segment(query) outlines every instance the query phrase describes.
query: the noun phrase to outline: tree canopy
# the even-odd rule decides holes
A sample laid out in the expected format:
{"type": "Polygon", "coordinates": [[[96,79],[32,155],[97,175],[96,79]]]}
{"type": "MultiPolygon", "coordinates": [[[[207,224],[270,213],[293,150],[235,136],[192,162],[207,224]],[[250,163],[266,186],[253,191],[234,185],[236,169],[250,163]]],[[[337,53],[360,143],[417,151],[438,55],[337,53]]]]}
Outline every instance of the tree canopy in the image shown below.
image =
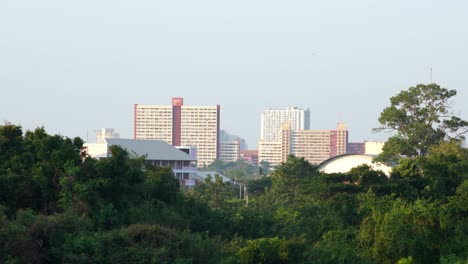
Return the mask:
{"type": "MultiPolygon", "coordinates": [[[[249,187],[243,200],[239,194],[239,185],[223,182],[220,176],[215,174],[193,188],[181,187],[170,167],[154,167],[145,163],[144,157],[136,157],[116,146],[110,148],[112,155],[98,160],[83,155],[80,150],[82,142],[79,138],[72,139],[57,135],[49,135],[41,128],[23,133],[20,126],[8,125],[0,127],[0,263],[222,263],[226,264],[247,263],[434,263],[468,263],[468,152],[455,140],[443,140],[430,146],[425,156],[402,159],[392,172],[390,177],[365,165],[356,167],[347,173],[323,174],[306,160],[292,155],[268,176],[244,180],[249,187]]],[[[246,169],[251,168],[240,162],[233,167],[246,169]]]]}
{"type": "Polygon", "coordinates": [[[444,140],[458,138],[467,132],[468,122],[453,114],[453,101],[450,100],[457,94],[456,90],[451,90],[443,88],[433,82],[432,84],[419,84],[401,92],[390,98],[390,106],[385,108],[381,113],[378,120],[382,126],[373,130],[380,131],[388,131],[396,133],[389,138],[384,147],[380,159],[385,161],[394,160],[403,155],[407,157],[413,157],[426,156],[430,147],[439,143],[444,140]]]}

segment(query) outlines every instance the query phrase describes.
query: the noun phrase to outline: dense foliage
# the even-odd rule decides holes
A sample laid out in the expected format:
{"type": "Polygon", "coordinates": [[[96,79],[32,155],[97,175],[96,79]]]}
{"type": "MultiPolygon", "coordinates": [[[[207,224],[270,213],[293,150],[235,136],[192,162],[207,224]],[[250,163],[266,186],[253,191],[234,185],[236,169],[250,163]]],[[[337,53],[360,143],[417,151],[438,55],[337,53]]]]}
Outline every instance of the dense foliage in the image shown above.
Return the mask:
{"type": "Polygon", "coordinates": [[[0,126],[0,263],[344,263],[466,263],[468,259],[468,152],[455,142],[445,142],[430,148],[427,157],[403,160],[390,178],[365,166],[357,167],[347,174],[322,174],[305,160],[292,156],[269,176],[249,182],[249,205],[238,197],[237,187],[224,183],[217,175],[191,190],[182,189],[169,168],[146,167],[143,158],[130,156],[126,151],[116,147],[111,148],[111,158],[96,160],[81,155],[81,140],[48,135],[42,128],[22,134],[21,128],[14,125],[0,126]]]}
{"type": "Polygon", "coordinates": [[[380,156],[380,160],[391,161],[397,159],[402,155],[409,157],[427,156],[430,147],[448,139],[457,139],[467,132],[468,122],[455,115],[451,108],[453,105],[451,99],[457,94],[457,90],[449,90],[434,83],[429,84],[419,84],[406,90],[401,91],[400,93],[390,98],[391,105],[383,110],[378,120],[382,126],[375,130],[379,131],[385,130],[396,133],[389,138],[384,147],[383,152],[380,156]]]}
{"type": "MultiPolygon", "coordinates": [[[[111,157],[98,160],[88,157],[81,152],[83,143],[79,138],[71,139],[57,135],[48,135],[42,127],[24,134],[20,126],[9,124],[0,127],[0,263],[448,263],[468,263],[468,150],[461,148],[459,141],[448,139],[433,141],[421,155],[400,158],[390,177],[365,165],[357,167],[345,174],[323,174],[305,160],[292,156],[267,177],[261,171],[241,162],[226,164],[216,162],[211,168],[238,174],[237,178],[248,185],[248,196],[239,197],[239,186],[225,183],[218,175],[213,175],[201,184],[191,189],[182,188],[169,168],[158,168],[146,165],[142,157],[135,157],[119,147],[111,147],[111,157]]],[[[264,170],[268,171],[267,164],[263,164],[264,170]]]]}

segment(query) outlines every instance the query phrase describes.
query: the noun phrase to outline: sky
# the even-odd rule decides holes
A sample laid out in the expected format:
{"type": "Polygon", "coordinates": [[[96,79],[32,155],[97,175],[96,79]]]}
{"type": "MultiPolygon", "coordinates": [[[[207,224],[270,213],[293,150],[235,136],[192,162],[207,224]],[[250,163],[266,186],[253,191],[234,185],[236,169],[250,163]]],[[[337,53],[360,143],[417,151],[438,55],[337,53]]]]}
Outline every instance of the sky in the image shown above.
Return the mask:
{"type": "Polygon", "coordinates": [[[311,129],[334,129],[338,121],[347,123],[350,141],[384,140],[388,135],[372,133],[372,128],[379,127],[378,120],[381,111],[389,105],[389,98],[402,90],[420,83],[429,83],[431,67],[433,81],[444,87],[458,90],[453,111],[464,119],[468,117],[468,0],[406,0],[304,1],[252,0],[226,1],[222,0],[172,1],[144,0],[85,0],[75,1],[53,0],[1,0],[0,5],[0,122],[6,121],[21,125],[24,130],[42,126],[50,133],[73,137],[78,136],[90,142],[95,140],[94,131],[102,127],[114,128],[122,137],[133,137],[133,107],[135,103],[142,104],[169,105],[172,97],[183,97],[185,105],[221,105],[221,128],[246,139],[250,148],[255,149],[260,136],[260,115],[265,109],[295,106],[311,109],[311,129]]]}

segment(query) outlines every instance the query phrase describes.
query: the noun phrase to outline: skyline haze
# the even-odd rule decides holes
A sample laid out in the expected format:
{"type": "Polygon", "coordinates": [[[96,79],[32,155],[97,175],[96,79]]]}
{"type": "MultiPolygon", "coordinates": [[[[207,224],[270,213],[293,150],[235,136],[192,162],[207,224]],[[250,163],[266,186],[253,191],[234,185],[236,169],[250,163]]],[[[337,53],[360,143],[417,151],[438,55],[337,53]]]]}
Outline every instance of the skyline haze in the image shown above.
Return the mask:
{"type": "Polygon", "coordinates": [[[104,127],[114,128],[123,138],[133,138],[133,104],[165,105],[174,97],[183,97],[187,105],[221,105],[221,129],[244,138],[251,149],[255,149],[260,138],[260,118],[263,111],[269,108],[297,107],[310,109],[310,129],[333,129],[339,121],[348,124],[350,142],[385,139],[387,134],[372,134],[381,111],[390,104],[389,99],[400,91],[420,83],[428,83],[431,79],[443,87],[457,90],[454,109],[461,118],[468,119],[468,34],[468,1],[377,1],[365,0],[316,3],[308,1],[246,1],[226,2],[210,0],[194,1],[92,1],[66,2],[57,0],[33,1],[5,0],[0,5],[0,120],[22,125],[24,130],[42,126],[50,133],[71,137],[78,136],[93,142],[95,138],[94,130],[104,127]]]}

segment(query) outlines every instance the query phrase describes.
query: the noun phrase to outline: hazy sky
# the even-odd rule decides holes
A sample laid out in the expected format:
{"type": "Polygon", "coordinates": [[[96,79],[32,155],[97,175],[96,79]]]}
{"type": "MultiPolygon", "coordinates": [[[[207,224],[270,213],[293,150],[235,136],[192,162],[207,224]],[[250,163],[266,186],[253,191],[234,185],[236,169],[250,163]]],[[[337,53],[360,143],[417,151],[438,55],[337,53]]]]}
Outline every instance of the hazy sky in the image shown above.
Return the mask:
{"type": "Polygon", "coordinates": [[[113,127],[124,137],[133,137],[133,104],[171,104],[171,97],[183,97],[186,105],[221,105],[221,128],[244,137],[252,148],[256,147],[260,132],[260,115],[264,109],[295,106],[311,109],[311,129],[333,129],[338,121],[347,122],[351,141],[383,139],[385,135],[373,134],[371,130],[378,125],[377,119],[382,109],[388,105],[390,97],[412,85],[429,82],[431,66],[434,81],[445,87],[458,90],[455,108],[462,118],[468,119],[468,0],[404,0],[378,1],[374,0],[312,1],[238,0],[234,1],[212,0],[182,1],[130,0],[81,0],[77,1],[55,0],[0,0],[0,118],[30,129],[42,125],[49,133],[86,138],[88,129],[90,141],[94,141],[94,130],[103,127],[113,127]]]}

